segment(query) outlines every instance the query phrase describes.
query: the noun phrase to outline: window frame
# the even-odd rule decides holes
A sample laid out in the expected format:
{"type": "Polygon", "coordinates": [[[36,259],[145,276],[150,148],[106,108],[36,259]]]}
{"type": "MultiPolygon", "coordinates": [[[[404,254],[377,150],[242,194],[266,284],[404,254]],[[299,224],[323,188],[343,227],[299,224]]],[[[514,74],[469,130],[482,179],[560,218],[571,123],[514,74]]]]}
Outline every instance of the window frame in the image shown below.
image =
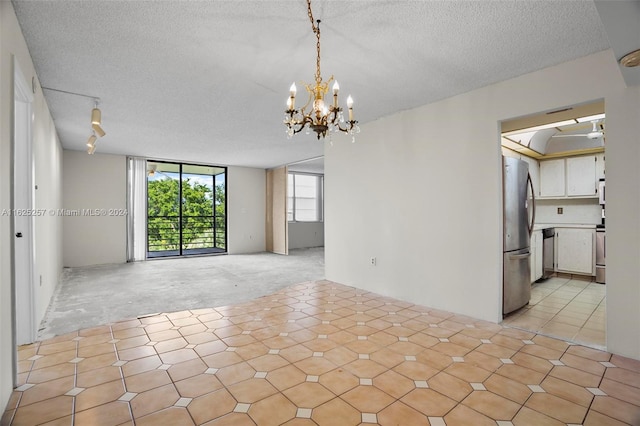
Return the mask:
{"type": "MultiPolygon", "coordinates": [[[[177,257],[184,257],[210,255],[228,254],[229,229],[228,204],[228,177],[229,167],[212,164],[166,160],[158,160],[151,158],[145,158],[145,170],[148,170],[149,163],[164,164],[168,164],[178,166],[178,171],[172,173],[177,173],[179,177],[179,198],[182,199],[183,183],[183,174],[190,174],[184,172],[184,166],[211,167],[225,170],[222,173],[203,176],[213,176],[213,196],[212,200],[213,238],[214,247],[209,249],[222,249],[222,252],[201,253],[185,253],[187,249],[183,248],[183,232],[180,228],[179,245],[178,254],[166,254],[150,255],[153,253],[162,253],[162,251],[149,251],[149,236],[148,232],[149,222],[148,210],[149,206],[149,175],[145,180],[145,190],[146,194],[145,207],[146,249],[145,258],[147,260],[177,257]],[[215,197],[216,177],[224,174],[224,248],[218,247],[216,230],[217,230],[215,197]]],[[[182,204],[180,204],[178,219],[181,224],[184,218],[182,204]]]]}
{"type": "Polygon", "coordinates": [[[287,219],[288,223],[320,223],[324,222],[324,174],[304,172],[287,171],[287,219]],[[317,193],[316,202],[316,211],[318,219],[316,220],[300,220],[296,218],[296,205],[295,176],[297,175],[312,176],[317,178],[316,181],[316,189],[317,193]],[[292,197],[291,195],[292,203],[291,208],[292,220],[289,219],[289,176],[293,176],[291,191],[292,189],[292,197]]]}

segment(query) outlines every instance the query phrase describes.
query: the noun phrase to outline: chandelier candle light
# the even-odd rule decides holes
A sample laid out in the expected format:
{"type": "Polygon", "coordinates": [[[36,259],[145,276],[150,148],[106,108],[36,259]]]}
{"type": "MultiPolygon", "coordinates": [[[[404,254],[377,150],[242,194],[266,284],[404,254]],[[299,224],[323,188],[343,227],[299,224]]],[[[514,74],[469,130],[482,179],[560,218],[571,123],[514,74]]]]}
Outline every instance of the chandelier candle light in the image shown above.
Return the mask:
{"type": "Polygon", "coordinates": [[[303,84],[309,94],[309,101],[300,109],[295,109],[295,102],[297,89],[295,83],[291,85],[284,122],[287,127],[286,131],[289,138],[306,128],[308,133],[312,129],[316,134],[318,139],[326,136],[327,131],[342,132],[352,135],[355,142],[355,134],[360,132],[358,121],[354,120],[353,109],[353,99],[349,95],[347,99],[348,121],[344,119],[342,111],[338,103],[339,84],[336,80],[332,86],[333,98],[333,103],[327,107],[324,101],[324,96],[329,92],[329,84],[335,79],[332,75],[326,83],[322,81],[320,69],[320,20],[314,21],[312,13],[310,0],[307,0],[308,14],[313,31],[317,39],[316,48],[317,52],[315,84],[303,84]],[[311,109],[307,112],[308,105],[312,105],[311,109]]]}

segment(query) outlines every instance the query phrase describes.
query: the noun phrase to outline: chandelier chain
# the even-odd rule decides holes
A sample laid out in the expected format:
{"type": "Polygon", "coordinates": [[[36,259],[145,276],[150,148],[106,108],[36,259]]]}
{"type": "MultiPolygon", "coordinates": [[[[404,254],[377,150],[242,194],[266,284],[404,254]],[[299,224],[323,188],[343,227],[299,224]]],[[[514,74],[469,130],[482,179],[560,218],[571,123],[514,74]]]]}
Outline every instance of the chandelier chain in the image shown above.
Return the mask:
{"type": "Polygon", "coordinates": [[[321,74],[320,69],[320,60],[321,56],[320,51],[320,29],[319,27],[322,20],[318,20],[314,22],[314,18],[312,12],[311,5],[311,1],[307,0],[308,12],[308,16],[310,20],[314,34],[316,35],[317,41],[316,45],[317,51],[316,69],[316,73],[315,77],[317,84],[321,84],[322,82],[321,74]]]}

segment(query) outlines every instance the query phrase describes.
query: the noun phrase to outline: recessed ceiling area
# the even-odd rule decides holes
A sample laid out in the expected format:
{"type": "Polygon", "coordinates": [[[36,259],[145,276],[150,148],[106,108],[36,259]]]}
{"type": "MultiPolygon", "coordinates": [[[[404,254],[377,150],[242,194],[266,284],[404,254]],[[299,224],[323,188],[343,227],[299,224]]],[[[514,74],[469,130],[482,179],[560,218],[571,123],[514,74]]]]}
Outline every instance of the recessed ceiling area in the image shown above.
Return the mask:
{"type": "Polygon", "coordinates": [[[295,163],[288,165],[288,172],[297,172],[315,174],[324,174],[324,157],[320,157],[311,159],[295,163]]]}
{"type": "MultiPolygon", "coordinates": [[[[300,134],[288,141],[283,120],[290,83],[313,82],[315,67],[315,43],[304,0],[248,1],[30,1],[12,1],[42,86],[99,98],[105,135],[96,153],[130,155],[187,162],[269,168],[323,155],[325,145],[313,135],[300,134]]],[[[355,143],[367,142],[366,122],[600,51],[611,47],[594,2],[556,0],[523,2],[503,1],[311,1],[315,18],[322,20],[322,74],[325,79],[332,75],[339,81],[341,93],[354,98],[354,114],[363,129],[355,143]]],[[[93,104],[90,98],[43,90],[64,150],[86,150],[87,126],[93,104]]],[[[349,136],[335,135],[334,143],[350,143],[349,136]]]]}
{"type": "Polygon", "coordinates": [[[604,101],[599,101],[590,104],[563,108],[549,112],[502,122],[501,145],[505,148],[512,150],[533,158],[539,159],[599,152],[604,151],[605,137],[605,124],[604,101]]]}

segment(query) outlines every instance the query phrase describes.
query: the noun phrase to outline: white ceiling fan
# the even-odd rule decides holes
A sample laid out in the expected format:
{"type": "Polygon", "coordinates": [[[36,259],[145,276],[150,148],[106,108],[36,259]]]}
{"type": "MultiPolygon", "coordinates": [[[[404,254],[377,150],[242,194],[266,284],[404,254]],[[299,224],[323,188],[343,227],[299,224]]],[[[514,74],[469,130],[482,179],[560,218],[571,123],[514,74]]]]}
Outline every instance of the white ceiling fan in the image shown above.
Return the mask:
{"type": "Polygon", "coordinates": [[[592,126],[592,131],[588,133],[574,134],[576,133],[570,134],[556,134],[552,136],[553,138],[564,137],[586,137],[591,140],[601,138],[605,135],[604,134],[603,129],[598,127],[599,120],[591,120],[592,126]]]}

